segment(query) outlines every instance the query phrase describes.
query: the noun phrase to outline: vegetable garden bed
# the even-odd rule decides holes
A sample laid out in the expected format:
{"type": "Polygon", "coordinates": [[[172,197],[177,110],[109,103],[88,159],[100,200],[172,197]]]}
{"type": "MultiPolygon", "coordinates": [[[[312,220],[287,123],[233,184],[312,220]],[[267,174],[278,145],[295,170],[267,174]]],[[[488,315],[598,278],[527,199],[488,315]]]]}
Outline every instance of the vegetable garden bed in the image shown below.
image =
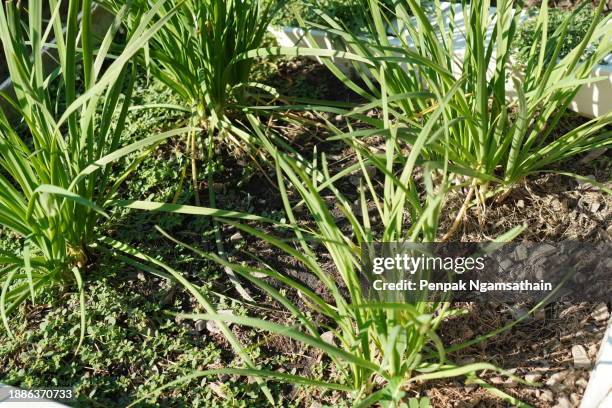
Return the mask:
{"type": "MultiPolygon", "coordinates": [[[[49,77],[40,60],[47,22],[35,18],[43,2],[31,0],[27,10],[11,2],[1,5],[0,33],[17,97],[5,97],[18,113],[15,119],[0,115],[0,274],[1,287],[0,382],[23,388],[70,386],[76,394],[69,406],[338,407],[472,407],[476,406],[597,407],[605,397],[605,356],[596,357],[610,320],[609,303],[562,299],[541,304],[442,302],[421,301],[399,305],[368,303],[359,281],[358,255],[362,242],[411,241],[489,242],[495,239],[554,244],[569,241],[607,245],[612,241],[611,151],[612,113],[596,108],[591,121],[567,109],[588,87],[562,83],[567,93],[546,88],[547,79],[527,73],[515,92],[495,80],[496,59],[486,62],[486,25],[473,24],[466,38],[479,64],[466,60],[459,71],[446,64],[456,53],[430,52],[436,33],[428,32],[418,4],[407,0],[398,10],[384,9],[394,2],[363,1],[361,12],[371,17],[369,45],[360,44],[364,32],[345,19],[352,8],[328,9],[331,18],[297,22],[304,27],[274,32],[282,48],[264,36],[276,10],[233,2],[135,2],[130,10],[119,0],[101,3],[118,16],[105,41],[91,42],[91,20],[75,18],[92,3],[70,0],[71,10],[46,31],[60,39],[58,64],[49,77]],[[385,18],[412,22],[429,47],[410,46],[377,31],[385,18]],[[334,68],[338,60],[345,60],[352,77],[334,68]],[[225,18],[212,12],[215,6],[226,11],[225,18]],[[336,33],[334,41],[320,30],[336,33]]],[[[602,18],[585,23],[595,34],[594,55],[612,51],[611,25],[602,18]]],[[[587,54],[575,64],[563,57],[553,58],[571,76],[580,70],[587,54]]],[[[496,11],[477,1],[469,23],[496,11]]],[[[603,80],[600,95],[612,98],[603,80]]],[[[546,72],[543,55],[536,68],[546,72]]],[[[543,28],[536,18],[536,35],[543,28]]]]}

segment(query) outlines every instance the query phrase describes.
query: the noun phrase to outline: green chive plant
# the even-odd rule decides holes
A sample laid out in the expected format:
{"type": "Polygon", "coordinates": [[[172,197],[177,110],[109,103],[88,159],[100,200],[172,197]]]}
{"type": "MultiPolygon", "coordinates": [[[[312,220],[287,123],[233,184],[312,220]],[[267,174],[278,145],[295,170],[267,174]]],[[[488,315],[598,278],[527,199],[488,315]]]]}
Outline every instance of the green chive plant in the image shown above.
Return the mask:
{"type": "MultiPolygon", "coordinates": [[[[250,87],[261,88],[260,84],[249,82],[254,60],[243,55],[248,52],[260,48],[275,8],[275,2],[263,2],[255,0],[201,0],[171,0],[165,2],[160,15],[160,19],[177,7],[177,11],[144,48],[147,67],[154,76],[178,94],[203,127],[219,128],[227,120],[232,110],[244,102],[250,87]]],[[[133,31],[140,23],[143,15],[158,1],[132,1],[114,0],[102,3],[115,12],[125,6],[129,9],[126,25],[129,31],[133,31]]]]}
{"type": "MultiPolygon", "coordinates": [[[[244,112],[261,97],[276,98],[278,93],[272,88],[252,80],[252,71],[257,59],[273,56],[291,56],[314,55],[321,57],[334,57],[337,53],[333,50],[320,50],[277,47],[273,46],[265,47],[264,40],[268,27],[276,12],[286,1],[280,0],[168,0],[162,8],[161,16],[176,8],[176,12],[148,43],[141,54],[141,63],[146,66],[152,76],[168,86],[183,99],[183,107],[167,106],[191,112],[192,124],[203,130],[189,134],[187,145],[191,158],[191,176],[196,194],[195,201],[199,205],[199,197],[197,159],[203,157],[207,167],[208,183],[212,184],[211,176],[214,172],[214,154],[217,139],[229,143],[237,150],[254,159],[262,159],[255,156],[256,142],[244,118],[244,112]]],[[[157,4],[157,0],[106,0],[101,3],[113,13],[126,6],[129,10],[124,24],[129,32],[139,25],[143,14],[153,5],[157,4]]],[[[345,55],[350,58],[356,58],[365,62],[361,57],[345,55]]],[[[210,202],[214,207],[214,197],[210,196],[210,202]]]]}
{"type": "MultiPolygon", "coordinates": [[[[244,375],[276,377],[287,382],[350,392],[357,406],[367,406],[382,401],[396,406],[405,396],[402,388],[411,382],[423,379],[424,372],[443,370],[460,375],[445,359],[441,342],[435,332],[440,323],[451,313],[448,304],[422,302],[390,306],[370,304],[361,287],[359,255],[361,244],[380,239],[389,241],[406,239],[411,241],[434,240],[437,232],[437,220],[444,194],[444,179],[440,184],[440,189],[433,188],[428,192],[426,202],[408,209],[417,194],[414,189],[406,189],[419,153],[415,150],[404,164],[398,178],[392,173],[385,174],[385,195],[378,197],[376,182],[365,167],[378,165],[381,171],[387,171],[387,161],[372,159],[365,149],[359,149],[358,163],[351,168],[362,176],[362,187],[359,192],[359,209],[354,209],[352,202],[336,184],[337,178],[331,175],[325,155],[314,157],[321,166],[305,169],[302,162],[283,152],[258,128],[259,138],[275,162],[279,188],[293,242],[246,224],[226,220],[230,225],[261,240],[297,261],[324,285],[328,300],[266,261],[255,257],[258,266],[247,266],[228,262],[216,255],[192,249],[201,255],[228,267],[260,289],[290,312],[295,322],[294,326],[278,325],[262,318],[195,314],[186,317],[236,323],[285,336],[321,351],[333,361],[334,376],[325,382],[304,377],[254,371],[241,371],[244,375]],[[278,281],[328,321],[330,325],[315,325],[310,317],[288,296],[284,296],[260,275],[278,281]],[[313,224],[312,229],[301,227],[295,206],[305,206],[313,224]],[[332,214],[333,208],[322,198],[322,191],[329,192],[343,216],[340,220],[332,214]],[[333,261],[333,273],[323,266],[326,255],[333,261]],[[297,191],[301,202],[290,200],[288,189],[297,191]],[[373,199],[376,206],[375,215],[369,212],[367,198],[373,199]],[[434,358],[423,358],[431,346],[434,358]],[[349,223],[352,234],[342,227],[342,222],[349,223]],[[406,220],[410,213],[415,214],[408,226],[406,220]]],[[[397,153],[393,151],[387,156],[395,163],[397,153]]],[[[425,129],[423,139],[430,136],[425,129]]],[[[479,367],[469,367],[473,371],[479,367]]]]}
{"type": "Polygon", "coordinates": [[[145,139],[121,148],[120,139],[130,101],[130,95],[135,71],[128,61],[166,20],[160,20],[154,27],[148,24],[159,10],[161,3],[144,15],[142,23],[121,46],[116,38],[123,9],[98,46],[94,48],[91,15],[92,2],[88,0],[50,1],[51,16],[48,20],[43,18],[44,0],[31,0],[26,7],[14,1],[3,2],[0,8],[0,37],[15,95],[0,94],[6,107],[17,113],[19,123],[12,123],[0,108],[0,226],[16,233],[23,243],[21,256],[0,252],[0,278],[2,285],[0,300],[0,313],[6,330],[10,333],[8,314],[18,305],[50,285],[76,282],[80,291],[82,312],[81,341],[85,330],[83,275],[90,260],[89,244],[94,240],[99,223],[107,217],[104,208],[130,173],[144,156],[138,157],[112,179],[113,162],[185,130],[177,130],[145,139]],[[51,54],[58,64],[56,68],[51,68],[44,54],[51,54]],[[67,14],[63,17],[63,6],[67,6],[67,14]],[[110,50],[117,51],[111,58],[110,50]]]}
{"type": "Polygon", "coordinates": [[[566,110],[581,87],[604,78],[590,78],[593,67],[612,51],[612,15],[601,16],[605,1],[600,2],[582,40],[564,56],[560,54],[567,42],[569,29],[586,3],[578,7],[551,31],[548,22],[548,5],[543,1],[534,29],[534,40],[526,54],[526,64],[516,64],[512,58],[521,11],[520,6],[509,0],[497,1],[495,12],[491,12],[489,0],[461,2],[461,12],[452,8],[443,12],[441,3],[437,0],[434,12],[427,14],[418,0],[402,0],[394,2],[394,8],[384,13],[378,0],[364,0],[369,30],[369,36],[358,36],[345,30],[341,23],[325,17],[326,25],[313,25],[341,39],[348,51],[369,59],[373,63],[368,65],[353,63],[354,69],[361,81],[356,81],[328,62],[330,69],[351,88],[366,98],[373,107],[380,106],[381,96],[378,84],[384,71],[390,109],[395,120],[403,124],[402,137],[409,141],[414,139],[412,128],[418,128],[434,111],[436,100],[426,93],[446,95],[459,77],[465,78],[461,88],[448,103],[444,115],[449,120],[462,117],[450,127],[448,138],[443,138],[421,151],[424,157],[432,161],[447,156],[455,174],[467,177],[472,185],[466,203],[476,198],[481,202],[493,195],[502,198],[509,189],[531,174],[542,171],[573,156],[612,144],[611,129],[612,113],[605,114],[567,131],[558,126],[566,110]],[[455,26],[456,12],[462,15],[466,27],[455,26]],[[466,45],[463,53],[457,53],[459,43],[466,45]],[[416,92],[423,96],[418,99],[412,98],[416,92]]]}
{"type": "MultiPolygon", "coordinates": [[[[251,72],[256,59],[246,54],[262,47],[267,29],[277,5],[277,1],[243,0],[170,0],[165,2],[159,19],[176,9],[177,11],[149,42],[142,53],[143,61],[151,75],[172,89],[183,101],[182,109],[191,112],[192,124],[202,128],[202,138],[196,131],[189,135],[187,144],[191,157],[191,170],[196,202],[199,206],[197,158],[203,153],[209,174],[213,171],[213,143],[216,138],[231,143],[236,149],[251,155],[249,148],[252,144],[248,134],[235,132],[235,127],[240,126],[235,117],[247,103],[250,95],[273,92],[272,89],[251,80],[251,72]],[[238,134],[244,135],[246,139],[239,138],[238,134]]],[[[101,3],[114,12],[127,5],[129,12],[125,24],[130,33],[141,23],[143,15],[158,1],[140,0],[135,1],[109,0],[101,3]]]]}

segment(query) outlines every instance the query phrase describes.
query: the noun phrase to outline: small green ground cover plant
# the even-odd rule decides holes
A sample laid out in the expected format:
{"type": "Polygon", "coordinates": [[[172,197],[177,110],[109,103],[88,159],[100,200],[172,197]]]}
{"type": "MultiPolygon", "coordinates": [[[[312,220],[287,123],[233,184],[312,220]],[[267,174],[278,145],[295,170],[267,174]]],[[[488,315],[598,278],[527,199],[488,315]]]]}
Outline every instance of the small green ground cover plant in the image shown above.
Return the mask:
{"type": "MultiPolygon", "coordinates": [[[[27,308],[18,312],[30,315],[14,325],[15,338],[10,338],[4,333],[0,334],[0,373],[3,383],[16,384],[24,388],[33,387],[66,386],[74,387],[77,398],[68,405],[84,407],[98,406],[123,407],[154,392],[165,384],[188,375],[199,368],[226,364],[223,349],[218,347],[203,333],[197,332],[192,325],[176,322],[174,317],[166,313],[168,308],[178,306],[182,300],[180,296],[170,298],[172,287],[154,279],[140,277],[149,283],[150,291],[137,292],[144,286],[135,272],[111,258],[100,260],[98,270],[92,272],[92,280],[88,288],[87,338],[76,355],[80,317],[78,294],[64,292],[57,288],[41,295],[36,308],[27,308]]],[[[181,406],[208,407],[212,406],[243,407],[265,404],[256,384],[230,380],[221,387],[224,398],[214,393],[211,388],[197,380],[162,394],[155,400],[149,399],[149,404],[168,406],[181,406]]]]}
{"type": "MultiPolygon", "coordinates": [[[[136,271],[118,263],[115,259],[101,260],[99,271],[92,272],[93,281],[88,288],[89,309],[87,338],[76,357],[74,351],[78,343],[77,331],[80,319],[78,294],[55,290],[50,291],[40,297],[37,308],[24,308],[17,312],[29,317],[20,320],[13,328],[16,337],[11,338],[0,332],[0,375],[4,384],[13,384],[22,388],[59,386],[74,387],[77,397],[66,405],[78,407],[126,407],[142,398],[135,406],[140,407],[160,406],[177,407],[183,406],[236,408],[265,407],[272,405],[264,399],[256,383],[246,381],[242,376],[226,375],[194,378],[189,381],[184,379],[199,370],[228,366],[233,358],[231,353],[212,339],[207,330],[198,331],[190,320],[178,321],[166,312],[170,309],[181,309],[184,300],[179,291],[148,277],[139,279],[136,271]],[[178,293],[173,302],[167,303],[166,297],[173,292],[178,293]],[[171,387],[161,388],[176,380],[182,380],[171,387]]],[[[299,357],[281,354],[269,355],[263,347],[251,346],[253,352],[261,355],[267,366],[282,368],[299,362],[299,357]]],[[[300,408],[300,400],[287,395],[286,387],[279,383],[270,383],[268,387],[283,407],[300,408]]],[[[220,306],[240,315],[241,305],[221,302],[220,306]]],[[[254,345],[261,341],[256,331],[242,331],[254,345]]],[[[343,395],[337,399],[335,406],[347,408],[352,405],[343,395]]]]}

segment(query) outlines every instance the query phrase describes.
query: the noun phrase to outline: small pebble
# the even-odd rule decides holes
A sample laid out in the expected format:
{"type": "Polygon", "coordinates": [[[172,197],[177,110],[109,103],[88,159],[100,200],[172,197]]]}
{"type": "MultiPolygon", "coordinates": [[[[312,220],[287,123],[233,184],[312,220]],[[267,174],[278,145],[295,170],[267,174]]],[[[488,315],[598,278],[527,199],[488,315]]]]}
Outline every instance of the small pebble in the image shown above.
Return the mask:
{"type": "Polygon", "coordinates": [[[506,270],[510,269],[510,268],[513,264],[512,260],[511,260],[507,258],[503,260],[499,265],[502,269],[502,270],[506,270]]]}
{"type": "Polygon", "coordinates": [[[588,381],[584,378],[579,378],[575,383],[576,385],[582,388],[586,388],[588,384],[588,381]]]}
{"type": "Polygon", "coordinates": [[[567,376],[568,372],[566,371],[559,371],[561,372],[554,373],[546,382],[546,384],[550,386],[558,384],[562,382],[567,376]]]}
{"type": "Polygon", "coordinates": [[[545,258],[554,254],[558,252],[558,249],[554,246],[550,244],[541,244],[536,247],[536,249],[531,253],[530,260],[531,258],[534,262],[535,261],[541,258],[545,258]]]}
{"type": "Polygon", "coordinates": [[[212,334],[216,334],[221,333],[221,330],[217,325],[215,321],[206,321],[206,323],[205,325],[207,330],[212,334]]]}
{"type": "Polygon", "coordinates": [[[557,400],[557,405],[553,408],[572,408],[572,406],[569,400],[565,397],[562,397],[557,400]]]}
{"type": "Polygon", "coordinates": [[[550,390],[542,390],[540,393],[539,397],[542,401],[549,402],[553,402],[554,400],[554,395],[552,391],[550,390]]]}
{"type": "Polygon", "coordinates": [[[595,360],[598,354],[599,350],[599,344],[595,343],[589,346],[588,353],[589,357],[595,360]]]}
{"type": "Polygon", "coordinates": [[[195,329],[199,332],[203,332],[206,327],[206,321],[202,320],[197,320],[195,323],[195,329]]]}
{"type": "Polygon", "coordinates": [[[525,376],[525,380],[529,382],[535,383],[539,381],[542,377],[542,374],[540,373],[530,373],[526,375],[525,376]]]}
{"type": "Polygon", "coordinates": [[[482,396],[473,396],[468,403],[469,405],[467,406],[471,407],[475,407],[479,405],[477,404],[480,404],[482,400],[482,396]]]}
{"type": "Polygon", "coordinates": [[[328,331],[326,332],[325,332],[320,336],[323,341],[331,345],[336,345],[334,338],[334,334],[332,331],[328,331]]]}
{"type": "Polygon", "coordinates": [[[503,384],[505,382],[503,378],[496,376],[498,377],[495,377],[491,378],[489,382],[492,384],[497,385],[503,384]]]}
{"type": "Polygon", "coordinates": [[[573,406],[577,406],[580,404],[581,400],[581,399],[580,395],[576,394],[577,393],[573,393],[570,395],[570,399],[571,401],[573,406]]]}
{"type": "Polygon", "coordinates": [[[239,232],[237,232],[230,236],[230,241],[233,242],[239,241],[243,239],[243,237],[241,233],[239,232]]]}
{"type": "Polygon", "coordinates": [[[605,303],[601,302],[601,303],[597,304],[591,314],[591,317],[595,320],[599,322],[606,321],[609,319],[610,315],[607,305],[605,303]]]}
{"type": "Polygon", "coordinates": [[[587,353],[586,349],[581,345],[574,345],[571,350],[572,355],[575,368],[583,369],[587,369],[591,367],[591,361],[587,353]]]}
{"type": "MultiPolygon", "coordinates": [[[[519,262],[520,261],[527,259],[528,255],[527,249],[525,246],[521,245],[518,245],[515,250],[516,258],[519,262]]],[[[521,202],[523,201],[521,200],[520,200],[521,202]]]]}
{"type": "MultiPolygon", "coordinates": [[[[209,320],[207,321],[206,322],[206,328],[210,333],[215,334],[221,333],[221,330],[218,325],[216,321],[209,320]]],[[[233,312],[230,310],[218,310],[217,313],[220,314],[229,315],[233,315],[233,312]]],[[[225,323],[228,327],[232,324],[229,322],[225,322],[225,323]]]]}

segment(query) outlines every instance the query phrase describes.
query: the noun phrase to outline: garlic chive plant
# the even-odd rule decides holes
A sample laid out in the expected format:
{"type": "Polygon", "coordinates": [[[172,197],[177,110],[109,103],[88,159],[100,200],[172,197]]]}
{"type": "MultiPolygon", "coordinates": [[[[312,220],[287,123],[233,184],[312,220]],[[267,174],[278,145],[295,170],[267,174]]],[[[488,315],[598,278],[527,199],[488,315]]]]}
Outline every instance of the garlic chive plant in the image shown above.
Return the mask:
{"type": "MultiPolygon", "coordinates": [[[[161,8],[160,16],[165,16],[176,7],[176,12],[144,48],[145,63],[151,74],[170,88],[183,99],[185,107],[190,108],[202,127],[220,128],[232,113],[232,109],[245,102],[249,89],[263,87],[258,83],[249,82],[254,61],[243,54],[260,48],[275,9],[274,2],[253,0],[167,0],[161,8]]],[[[141,23],[143,14],[159,1],[138,0],[134,1],[111,0],[101,3],[115,12],[126,6],[128,11],[125,23],[130,33],[141,23]]]]}
{"type": "MultiPolygon", "coordinates": [[[[176,8],[176,12],[148,43],[141,54],[140,62],[147,68],[151,75],[172,89],[183,100],[183,106],[177,108],[190,111],[193,125],[203,130],[189,134],[187,146],[192,158],[191,176],[196,194],[195,201],[199,204],[199,186],[197,160],[204,160],[209,178],[213,171],[214,153],[219,142],[228,143],[237,151],[251,157],[256,163],[263,158],[256,153],[257,142],[249,128],[243,113],[260,98],[273,99],[278,96],[275,89],[252,80],[252,71],[257,59],[275,56],[303,56],[314,55],[327,58],[340,55],[366,62],[362,57],[331,50],[305,49],[286,47],[266,46],[263,40],[274,14],[286,1],[279,0],[168,0],[162,8],[161,16],[176,8]]],[[[128,12],[124,24],[130,33],[142,21],[142,15],[158,0],[106,0],[100,3],[115,13],[125,6],[128,12]]],[[[210,203],[214,206],[214,196],[210,203]]]]}
{"type": "MultiPolygon", "coordinates": [[[[322,284],[324,294],[317,292],[253,253],[248,264],[231,262],[215,253],[208,253],[174,239],[160,229],[166,237],[235,272],[277,303],[292,316],[293,325],[282,325],[257,317],[228,315],[211,312],[179,315],[184,318],[210,320],[218,323],[242,325],[292,339],[322,352],[333,364],[326,380],[250,367],[200,371],[165,386],[171,387],[199,376],[230,374],[272,379],[293,384],[348,392],[357,408],[377,405],[399,407],[408,402],[413,406],[428,406],[427,399],[408,398],[405,391],[411,384],[421,381],[460,376],[485,384],[477,375],[482,370],[503,371],[488,363],[478,363],[462,366],[447,359],[444,345],[436,332],[446,318],[457,313],[448,302],[434,302],[424,297],[409,302],[388,303],[370,298],[362,287],[360,265],[361,245],[373,242],[434,242],[438,236],[438,219],[449,186],[445,166],[423,161],[420,156],[421,149],[439,138],[449,137],[443,109],[460,87],[460,80],[443,99],[427,123],[416,136],[412,150],[407,157],[402,154],[406,145],[398,136],[397,125],[390,120],[384,82],[382,86],[384,118],[382,127],[376,130],[387,138],[386,153],[375,154],[357,138],[344,139],[354,151],[357,161],[333,175],[325,155],[315,153],[313,162],[283,151],[283,142],[264,129],[254,116],[248,117],[263,147],[274,161],[280,194],[286,216],[283,222],[201,207],[172,206],[141,202],[127,203],[129,207],[212,216],[266,243],[278,253],[291,257],[322,284]],[[340,185],[345,175],[355,173],[361,178],[356,207],[340,185]],[[276,236],[249,223],[248,219],[270,224],[285,232],[276,236]],[[415,182],[415,169],[422,169],[423,182],[415,182]],[[321,316],[322,325],[313,323],[312,313],[321,316]],[[333,208],[323,195],[332,195],[333,208]],[[287,290],[287,294],[280,292],[278,284],[287,290]]],[[[524,406],[521,402],[496,389],[497,394],[517,406],[524,406]]],[[[514,238],[520,230],[513,230],[501,237],[502,242],[514,238]]]]}
{"type": "Polygon", "coordinates": [[[28,298],[35,299],[36,294],[53,284],[76,282],[80,292],[82,309],[81,342],[85,327],[83,275],[90,260],[90,245],[95,238],[97,225],[107,217],[105,206],[144,155],[135,159],[125,168],[114,167],[112,162],[185,130],[181,129],[150,137],[125,147],[120,147],[120,136],[123,130],[134,78],[134,69],[129,60],[165,21],[149,26],[162,3],[143,15],[143,21],[121,48],[115,40],[123,10],[95,50],[91,16],[92,2],[88,0],[50,1],[51,17],[47,20],[43,15],[47,2],[40,0],[30,0],[26,6],[10,0],[0,4],[0,37],[15,95],[1,94],[5,109],[13,110],[19,123],[10,120],[4,110],[0,108],[0,226],[16,233],[23,245],[21,257],[10,253],[0,253],[0,278],[2,285],[0,300],[0,313],[6,330],[10,333],[9,313],[28,298]],[[55,60],[59,66],[53,68],[48,60],[55,60]],[[110,58],[111,48],[120,52],[110,58]]]}
{"type": "MultiPolygon", "coordinates": [[[[202,132],[193,132],[188,136],[187,147],[191,156],[191,173],[196,202],[199,206],[198,159],[203,158],[209,174],[213,172],[214,144],[217,139],[231,143],[234,149],[252,156],[252,141],[247,133],[237,132],[235,128],[240,126],[236,116],[247,103],[249,95],[274,92],[272,89],[250,80],[255,58],[246,54],[261,47],[276,6],[275,1],[245,0],[168,0],[161,8],[160,19],[175,9],[177,10],[144,48],[141,61],[151,75],[173,90],[183,101],[182,109],[191,112],[192,125],[203,128],[202,132]]],[[[107,0],[101,3],[114,12],[126,6],[128,10],[125,26],[130,33],[141,23],[142,15],[159,1],[143,0],[130,1],[122,0],[107,0]]]]}
{"type": "Polygon", "coordinates": [[[329,68],[354,90],[368,99],[370,104],[379,105],[381,96],[377,83],[383,71],[389,92],[388,99],[393,117],[404,125],[403,136],[409,142],[413,137],[410,128],[421,125],[412,119],[416,115],[427,121],[435,107],[435,100],[424,95],[416,100],[410,96],[425,91],[445,95],[454,84],[455,78],[464,77],[463,85],[446,106],[444,116],[449,119],[464,118],[450,126],[449,137],[423,149],[423,156],[432,160],[447,156],[454,172],[472,179],[468,202],[477,199],[483,201],[492,195],[502,198],[509,189],[531,174],[549,169],[553,165],[576,155],[612,144],[611,112],[569,130],[563,130],[559,123],[580,87],[602,79],[589,77],[593,68],[612,51],[612,15],[601,15],[606,1],[601,0],[585,35],[579,44],[563,57],[558,57],[565,44],[569,28],[585,3],[574,11],[552,33],[548,28],[548,5],[543,1],[537,20],[533,43],[527,53],[524,65],[516,63],[512,57],[521,10],[519,3],[508,0],[498,1],[494,12],[488,0],[454,3],[444,12],[441,1],[435,0],[433,10],[417,0],[397,0],[390,9],[377,0],[362,0],[368,23],[368,36],[358,36],[345,30],[340,22],[326,17],[326,25],[313,25],[342,40],[347,50],[369,59],[373,65],[353,64],[360,81],[356,81],[328,62],[329,68]],[[465,45],[465,52],[457,53],[460,43],[465,45]],[[462,17],[465,27],[457,23],[455,17],[462,17]]]}

